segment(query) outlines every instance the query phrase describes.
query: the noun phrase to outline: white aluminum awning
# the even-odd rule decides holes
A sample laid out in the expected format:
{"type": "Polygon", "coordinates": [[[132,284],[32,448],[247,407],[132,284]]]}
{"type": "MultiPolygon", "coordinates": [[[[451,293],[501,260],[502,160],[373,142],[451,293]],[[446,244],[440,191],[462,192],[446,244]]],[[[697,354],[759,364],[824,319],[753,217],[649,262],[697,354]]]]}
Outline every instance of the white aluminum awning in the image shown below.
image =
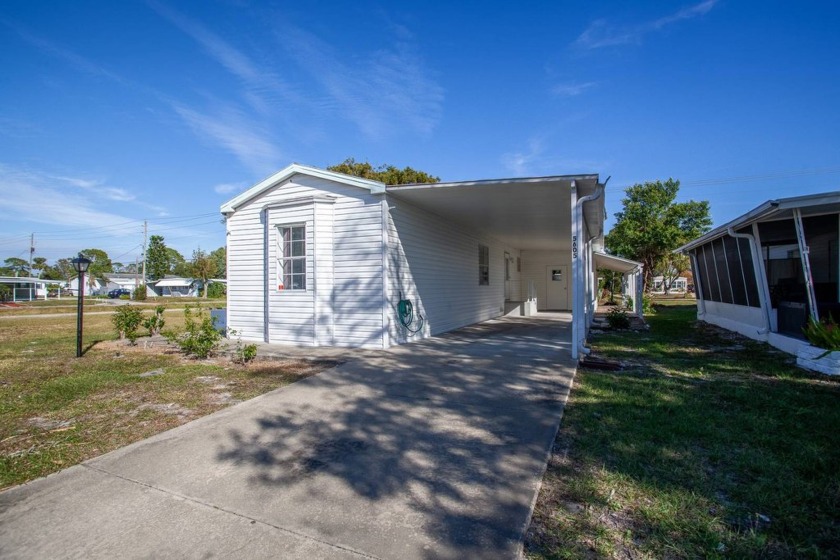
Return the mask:
{"type": "Polygon", "coordinates": [[[620,257],[600,252],[593,252],[596,269],[606,269],[618,272],[627,273],[632,272],[642,267],[641,263],[620,257]]]}
{"type": "Polygon", "coordinates": [[[188,287],[192,285],[194,281],[190,279],[176,278],[170,278],[168,279],[163,279],[154,284],[157,287],[188,287]]]}

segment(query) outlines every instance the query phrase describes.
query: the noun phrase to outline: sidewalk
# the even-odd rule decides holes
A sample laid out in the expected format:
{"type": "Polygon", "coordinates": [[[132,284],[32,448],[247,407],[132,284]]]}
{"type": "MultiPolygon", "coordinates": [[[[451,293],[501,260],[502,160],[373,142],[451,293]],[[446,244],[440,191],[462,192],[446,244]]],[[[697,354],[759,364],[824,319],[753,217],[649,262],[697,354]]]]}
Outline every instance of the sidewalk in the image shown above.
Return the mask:
{"type": "Polygon", "coordinates": [[[542,314],[535,318],[491,321],[419,343],[364,354],[336,368],[37,481],[0,493],[0,558],[516,558],[575,369],[569,355],[569,314],[542,314]]]}

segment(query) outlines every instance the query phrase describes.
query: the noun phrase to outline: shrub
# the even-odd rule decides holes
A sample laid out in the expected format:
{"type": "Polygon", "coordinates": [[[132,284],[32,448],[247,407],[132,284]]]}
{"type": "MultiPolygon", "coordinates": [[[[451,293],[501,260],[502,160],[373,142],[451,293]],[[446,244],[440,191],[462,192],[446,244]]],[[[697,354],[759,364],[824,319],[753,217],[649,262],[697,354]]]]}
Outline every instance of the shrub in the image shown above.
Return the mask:
{"type": "Polygon", "coordinates": [[[653,303],[652,298],[648,295],[644,295],[642,302],[642,309],[644,315],[652,315],[656,313],[653,303]]]}
{"type": "Polygon", "coordinates": [[[185,310],[185,331],[181,333],[165,333],[166,338],[178,346],[184,353],[203,359],[214,353],[218,348],[222,335],[216,328],[214,319],[203,308],[186,305],[185,310]]]}
{"type": "Polygon", "coordinates": [[[125,304],[117,308],[116,312],[112,317],[112,321],[118,333],[120,340],[128,338],[133,345],[137,338],[137,330],[143,319],[143,315],[140,310],[130,305],[125,304]]]}
{"type": "Polygon", "coordinates": [[[627,295],[624,304],[626,310],[630,311],[634,310],[634,301],[632,297],[627,295]]]}
{"type": "Polygon", "coordinates": [[[236,330],[228,327],[227,332],[228,337],[237,337],[234,352],[233,361],[244,364],[255,359],[257,355],[257,344],[248,344],[243,346],[241,338],[236,330]]]}
{"type": "Polygon", "coordinates": [[[123,294],[119,296],[120,301],[121,300],[130,300],[130,296],[127,294],[123,294]]]}
{"type": "Polygon", "coordinates": [[[149,317],[143,322],[143,326],[149,331],[150,337],[160,333],[165,324],[165,320],[163,314],[165,310],[164,306],[160,305],[156,307],[153,315],[149,317]]]}
{"type": "Polygon", "coordinates": [[[819,322],[811,319],[808,324],[803,329],[805,336],[811,345],[830,351],[840,350],[840,328],[831,316],[826,320],[819,322]]]}
{"type": "Polygon", "coordinates": [[[135,288],[133,295],[133,299],[136,301],[145,301],[147,298],[147,289],[145,285],[140,285],[135,288]]]}
{"type": "Polygon", "coordinates": [[[625,329],[630,327],[630,320],[626,312],[622,308],[615,307],[607,314],[607,321],[611,328],[616,329],[625,329]]]}
{"type": "Polygon", "coordinates": [[[220,299],[225,297],[226,293],[226,287],[224,283],[214,282],[209,284],[207,288],[207,292],[208,298],[220,299]]]}
{"type": "Polygon", "coordinates": [[[0,284],[0,301],[6,302],[11,296],[11,289],[6,285],[0,284]]]}

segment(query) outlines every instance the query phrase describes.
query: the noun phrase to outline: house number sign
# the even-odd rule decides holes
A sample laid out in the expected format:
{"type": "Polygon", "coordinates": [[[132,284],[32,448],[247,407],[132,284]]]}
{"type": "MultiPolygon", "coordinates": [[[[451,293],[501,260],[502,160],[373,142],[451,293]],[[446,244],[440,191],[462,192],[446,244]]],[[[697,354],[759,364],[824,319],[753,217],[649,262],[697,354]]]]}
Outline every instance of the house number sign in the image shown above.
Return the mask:
{"type": "Polygon", "coordinates": [[[572,236],[572,259],[576,259],[578,255],[577,236],[572,236]]]}

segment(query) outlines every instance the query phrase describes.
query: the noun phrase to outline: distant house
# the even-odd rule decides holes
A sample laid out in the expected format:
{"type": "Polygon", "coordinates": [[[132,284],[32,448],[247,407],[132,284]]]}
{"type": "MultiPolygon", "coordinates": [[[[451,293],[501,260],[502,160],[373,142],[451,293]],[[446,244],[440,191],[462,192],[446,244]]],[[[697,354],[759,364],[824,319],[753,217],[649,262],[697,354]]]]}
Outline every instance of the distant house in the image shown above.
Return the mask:
{"type": "Polygon", "coordinates": [[[151,289],[155,295],[165,297],[195,297],[199,295],[198,290],[199,283],[196,279],[177,277],[172,277],[168,276],[153,282],[148,282],[147,287],[151,289]]]}
{"type": "Polygon", "coordinates": [[[117,289],[125,289],[133,293],[136,287],[143,284],[142,276],[138,274],[109,273],[107,276],[107,282],[103,289],[106,292],[117,289]]]}
{"type": "Polygon", "coordinates": [[[687,277],[680,276],[674,279],[667,279],[663,276],[656,276],[651,279],[651,293],[656,294],[675,293],[680,294],[684,294],[688,291],[689,281],[687,277]]]}
{"type": "MultiPolygon", "coordinates": [[[[84,279],[83,294],[85,296],[101,295],[108,292],[105,289],[105,284],[98,279],[94,278],[92,279],[87,274],[84,279]]],[[[66,289],[70,291],[75,298],[79,295],[78,276],[66,283],[66,289]]]]}
{"type": "Polygon", "coordinates": [[[597,304],[596,267],[616,267],[637,281],[641,265],[603,253],[604,189],[597,174],[387,186],[379,182],[293,164],[221,206],[227,228],[227,324],[245,339],[297,345],[387,348],[507,314],[529,316],[543,310],[572,310],[572,356],[585,352],[584,341],[597,304]]]}
{"type": "Polygon", "coordinates": [[[0,285],[7,287],[7,301],[17,302],[18,301],[29,301],[47,298],[47,281],[36,278],[26,277],[0,277],[0,285]]]}
{"type": "Polygon", "coordinates": [[[840,322],[840,226],[840,191],[821,194],[771,200],[678,249],[691,257],[698,308],[698,318],[793,353],[805,344],[802,329],[810,318],[817,319],[831,317],[840,322]]]}

